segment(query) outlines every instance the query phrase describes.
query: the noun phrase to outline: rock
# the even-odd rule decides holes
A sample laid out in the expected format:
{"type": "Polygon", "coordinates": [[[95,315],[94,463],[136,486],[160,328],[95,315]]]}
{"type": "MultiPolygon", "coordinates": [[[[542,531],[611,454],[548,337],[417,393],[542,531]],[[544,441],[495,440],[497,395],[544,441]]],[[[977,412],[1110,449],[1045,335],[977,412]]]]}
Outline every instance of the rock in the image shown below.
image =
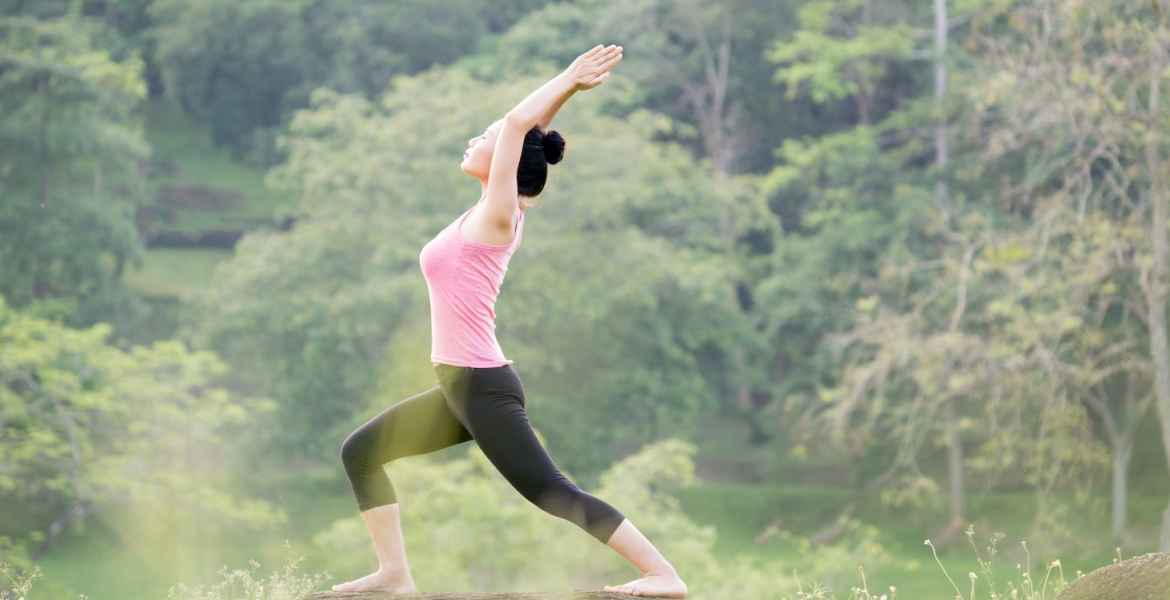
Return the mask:
{"type": "Polygon", "coordinates": [[[613,592],[576,590],[563,592],[424,592],[409,594],[394,594],[382,592],[317,592],[305,597],[301,600],[477,600],[629,600],[633,598],[654,598],[650,596],[638,596],[613,592]]]}
{"type": "Polygon", "coordinates": [[[1056,600],[1170,600],[1170,553],[1149,553],[1097,569],[1079,578],[1057,596],[1056,600]]]}
{"type": "Polygon", "coordinates": [[[245,204],[247,199],[244,194],[234,189],[194,183],[166,183],[159,186],[156,195],[155,202],[159,205],[190,209],[216,211],[222,211],[236,208],[245,204]]]}

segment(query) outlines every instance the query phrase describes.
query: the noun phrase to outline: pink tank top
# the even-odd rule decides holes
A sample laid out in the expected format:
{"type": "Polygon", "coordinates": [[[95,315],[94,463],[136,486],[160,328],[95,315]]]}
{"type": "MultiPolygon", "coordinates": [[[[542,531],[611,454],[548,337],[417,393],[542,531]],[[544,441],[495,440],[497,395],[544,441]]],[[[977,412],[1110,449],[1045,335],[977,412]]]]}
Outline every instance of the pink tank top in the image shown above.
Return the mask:
{"type": "Polygon", "coordinates": [[[467,239],[459,230],[473,206],[441,231],[423,247],[419,255],[420,265],[428,290],[431,314],[432,349],[431,362],[474,367],[493,367],[514,363],[505,357],[495,335],[495,304],[510,258],[520,244],[525,211],[520,209],[512,242],[508,244],[488,244],[467,239]]]}

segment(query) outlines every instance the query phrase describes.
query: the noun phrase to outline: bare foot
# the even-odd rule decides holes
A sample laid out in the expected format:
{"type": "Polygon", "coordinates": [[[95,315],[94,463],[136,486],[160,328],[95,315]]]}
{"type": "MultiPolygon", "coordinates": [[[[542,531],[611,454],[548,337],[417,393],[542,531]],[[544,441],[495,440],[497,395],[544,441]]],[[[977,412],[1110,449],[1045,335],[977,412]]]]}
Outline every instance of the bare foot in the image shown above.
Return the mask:
{"type": "Polygon", "coordinates": [[[332,586],[332,591],[345,592],[380,591],[395,593],[416,593],[415,584],[410,573],[396,573],[379,569],[373,573],[361,578],[332,586]]]}
{"type": "Polygon", "coordinates": [[[684,598],[687,593],[687,586],[676,573],[666,573],[662,574],[646,573],[644,577],[616,586],[604,586],[603,591],[625,593],[640,596],[648,596],[674,598],[684,598]]]}

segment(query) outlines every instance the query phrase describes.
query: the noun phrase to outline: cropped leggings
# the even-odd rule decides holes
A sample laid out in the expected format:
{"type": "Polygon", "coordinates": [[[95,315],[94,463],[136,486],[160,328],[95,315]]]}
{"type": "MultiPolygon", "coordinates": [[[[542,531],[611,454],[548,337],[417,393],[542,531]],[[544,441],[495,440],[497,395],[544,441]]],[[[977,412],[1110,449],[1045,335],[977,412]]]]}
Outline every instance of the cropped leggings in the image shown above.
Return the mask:
{"type": "Polygon", "coordinates": [[[603,543],[607,542],[625,517],[608,503],[582,490],[562,474],[533,432],[527,416],[524,392],[519,376],[510,364],[494,367],[469,367],[435,363],[434,367],[438,385],[392,405],[348,435],[341,447],[341,458],[360,511],[397,502],[395,490],[383,468],[384,464],[398,458],[432,452],[474,439],[489,460],[522,496],[546,512],[572,522],[603,543]]]}

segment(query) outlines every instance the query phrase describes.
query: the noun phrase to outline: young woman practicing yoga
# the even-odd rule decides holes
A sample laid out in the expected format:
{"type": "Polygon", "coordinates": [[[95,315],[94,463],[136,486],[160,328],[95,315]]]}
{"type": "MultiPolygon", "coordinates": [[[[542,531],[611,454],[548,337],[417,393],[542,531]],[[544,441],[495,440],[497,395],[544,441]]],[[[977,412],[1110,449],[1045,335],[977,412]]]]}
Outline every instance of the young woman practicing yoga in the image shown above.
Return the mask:
{"type": "Polygon", "coordinates": [[[396,403],[352,432],[341,445],[342,461],[373,544],[380,567],[372,574],[333,587],[334,591],[382,590],[400,593],[416,591],[406,558],[395,491],[382,466],[397,458],[427,453],[474,439],[491,462],[519,493],[542,510],[573,523],[635,565],[643,577],[603,590],[642,596],[684,598],[688,589],[674,568],[636,527],[611,505],[579,488],[563,475],[537,439],[528,420],[524,390],[520,378],[495,338],[494,306],[511,256],[520,245],[529,201],[544,189],[548,166],[562,159],[566,140],[557,132],[546,130],[554,114],[572,94],[601,85],[622,57],[622,46],[597,46],[578,56],[567,69],[539,88],[471,141],[460,168],[481,181],[483,193],[478,203],[464,212],[422,248],[419,262],[428,290],[431,312],[432,360],[437,386],[396,403]]]}

